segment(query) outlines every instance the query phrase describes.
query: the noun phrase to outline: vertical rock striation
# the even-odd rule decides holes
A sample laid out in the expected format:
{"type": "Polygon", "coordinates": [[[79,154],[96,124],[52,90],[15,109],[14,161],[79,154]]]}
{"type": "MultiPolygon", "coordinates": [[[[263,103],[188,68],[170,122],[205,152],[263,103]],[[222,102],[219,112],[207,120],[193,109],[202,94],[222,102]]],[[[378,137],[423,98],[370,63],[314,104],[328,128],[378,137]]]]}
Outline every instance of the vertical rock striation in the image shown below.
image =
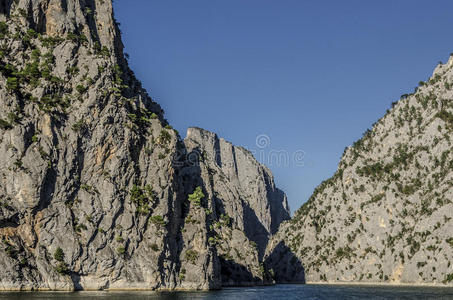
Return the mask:
{"type": "MultiPolygon", "coordinates": [[[[275,189],[269,172],[258,165],[250,155],[234,147],[240,164],[255,166],[255,171],[247,174],[239,165],[235,176],[229,173],[224,183],[208,167],[215,169],[215,162],[192,163],[188,160],[197,140],[190,137],[185,145],[164,118],[162,109],[147,94],[128,67],[110,0],[85,1],[81,0],[0,0],[0,263],[2,270],[0,277],[0,290],[147,289],[213,289],[221,287],[222,281],[237,284],[263,282],[265,271],[260,262],[269,236],[288,215],[284,194],[275,189]],[[225,249],[230,235],[237,250],[246,244],[247,253],[234,253],[225,249]],[[229,276],[222,260],[224,256],[237,268],[229,276]],[[240,184],[250,183],[249,189],[240,184]]],[[[208,143],[200,139],[199,149],[209,154],[208,143]]],[[[218,170],[233,171],[219,166],[218,170]]]]}
{"type": "Polygon", "coordinates": [[[215,220],[214,226],[215,238],[214,242],[221,259],[223,285],[257,284],[273,282],[262,263],[262,258],[270,236],[276,232],[280,223],[290,218],[289,210],[285,194],[275,187],[273,177],[269,169],[258,163],[249,151],[241,147],[237,147],[226,141],[218,138],[215,134],[199,128],[189,128],[185,142],[188,153],[188,162],[196,162],[201,181],[211,200],[210,206],[215,220]]]}

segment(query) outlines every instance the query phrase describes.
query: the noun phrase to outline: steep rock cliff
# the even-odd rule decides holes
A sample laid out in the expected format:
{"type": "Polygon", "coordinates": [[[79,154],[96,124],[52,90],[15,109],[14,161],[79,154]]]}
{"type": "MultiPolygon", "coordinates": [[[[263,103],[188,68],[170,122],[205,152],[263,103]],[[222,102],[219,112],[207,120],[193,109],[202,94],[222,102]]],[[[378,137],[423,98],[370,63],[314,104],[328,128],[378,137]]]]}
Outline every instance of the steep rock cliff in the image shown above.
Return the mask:
{"type": "Polygon", "coordinates": [[[317,187],[311,197],[296,213],[292,220],[283,224],[270,243],[267,251],[266,264],[276,272],[278,281],[292,281],[296,274],[299,281],[318,282],[359,282],[372,283],[453,284],[453,151],[452,146],[453,134],[453,57],[445,64],[439,64],[428,82],[421,82],[413,94],[403,96],[362,138],[346,149],[334,176],[317,187]]]}
{"type": "MultiPolygon", "coordinates": [[[[180,138],[163,117],[163,110],[147,95],[128,67],[110,0],[83,1],[67,0],[0,0],[0,263],[2,270],[0,277],[0,289],[47,289],[62,290],[85,289],[206,289],[219,288],[223,282],[242,282],[221,274],[220,236],[232,235],[237,243],[251,243],[246,231],[250,220],[242,220],[228,202],[237,200],[223,199],[223,205],[214,200],[212,183],[205,181],[208,176],[202,164],[194,164],[188,160],[189,153],[180,138]],[[215,231],[228,223],[228,218],[217,213],[227,212],[239,229],[215,231]]],[[[256,199],[254,209],[265,229],[259,241],[268,239],[265,235],[275,230],[281,217],[268,214],[256,201],[268,204],[268,198],[256,199]]],[[[234,257],[230,261],[239,266],[237,273],[255,272],[261,260],[255,247],[248,247],[251,257],[246,264],[234,257]]],[[[286,205],[284,195],[280,194],[281,205],[286,205]]],[[[262,186],[273,188],[273,183],[262,186]]]]}
{"type": "Polygon", "coordinates": [[[276,232],[280,223],[290,218],[289,210],[285,194],[275,187],[273,177],[269,169],[257,162],[251,153],[244,148],[235,146],[214,134],[205,130],[197,128],[190,128],[184,141],[188,152],[187,161],[195,165],[203,185],[211,202],[209,207],[212,211],[214,220],[214,236],[211,240],[220,255],[223,285],[235,285],[267,283],[271,283],[272,279],[265,269],[262,260],[270,235],[276,232]]]}
{"type": "Polygon", "coordinates": [[[216,254],[208,247],[202,247],[191,269],[198,272],[196,277],[180,276],[187,260],[183,258],[188,249],[180,228],[182,221],[182,205],[187,193],[178,178],[173,159],[178,148],[178,136],[163,119],[160,107],[149,98],[128,68],[122,52],[122,48],[110,1],[24,1],[1,1],[2,18],[0,116],[2,126],[0,170],[1,176],[0,196],[2,200],[0,230],[3,247],[0,258],[5,269],[1,277],[1,286],[5,289],[35,289],[166,288],[184,287],[191,288],[211,288],[220,286],[216,254]]]}

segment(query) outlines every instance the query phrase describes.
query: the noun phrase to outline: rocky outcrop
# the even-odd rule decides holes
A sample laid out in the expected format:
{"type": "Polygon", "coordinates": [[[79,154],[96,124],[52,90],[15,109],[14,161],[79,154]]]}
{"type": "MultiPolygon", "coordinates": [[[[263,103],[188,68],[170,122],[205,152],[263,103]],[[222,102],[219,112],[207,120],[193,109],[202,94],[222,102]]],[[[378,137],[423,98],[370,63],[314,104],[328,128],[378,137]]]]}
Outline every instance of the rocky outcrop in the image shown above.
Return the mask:
{"type": "Polygon", "coordinates": [[[269,244],[265,262],[274,269],[283,283],[297,274],[308,282],[350,282],[406,284],[453,284],[453,170],[452,134],[453,130],[453,57],[447,63],[438,65],[430,79],[420,83],[413,94],[403,96],[361,139],[346,149],[334,176],[317,187],[312,196],[296,213],[292,220],[283,224],[269,244]],[[283,260],[275,259],[283,257],[291,258],[283,260]]]}
{"type": "Polygon", "coordinates": [[[182,223],[182,204],[186,197],[184,187],[176,175],[177,169],[173,164],[174,156],[178,149],[178,134],[168,126],[158,105],[151,100],[135,79],[124,60],[110,1],[83,2],[79,1],[3,1],[3,10],[7,12],[2,23],[1,88],[0,92],[1,108],[0,173],[1,178],[0,197],[2,201],[0,234],[3,240],[0,260],[5,269],[0,282],[2,289],[32,289],[171,288],[179,287],[196,288],[213,288],[220,287],[218,263],[214,252],[209,247],[200,252],[191,269],[199,272],[196,278],[180,276],[183,266],[182,261],[187,250],[184,234],[179,229],[182,223]],[[63,253],[56,258],[57,251],[63,253]]]}
{"type": "Polygon", "coordinates": [[[221,259],[221,264],[223,285],[234,285],[271,283],[272,279],[265,271],[262,258],[270,236],[276,232],[280,223],[290,218],[288,205],[285,194],[275,187],[273,177],[269,169],[258,163],[249,151],[241,147],[237,147],[226,141],[218,138],[215,134],[199,128],[189,128],[185,142],[188,153],[187,160],[199,173],[200,181],[211,202],[209,207],[214,219],[214,236],[212,240],[221,259]]]}
{"type": "Polygon", "coordinates": [[[268,237],[288,215],[285,196],[275,188],[270,173],[242,149],[230,146],[224,154],[252,168],[250,172],[240,165],[236,169],[218,166],[207,141],[190,134],[185,144],[164,118],[162,108],[147,95],[128,67],[110,0],[83,1],[67,0],[0,0],[0,263],[2,267],[0,290],[146,289],[218,289],[223,284],[264,283],[266,273],[261,263],[268,237]],[[200,163],[191,159],[195,149],[207,154],[200,163]]]}

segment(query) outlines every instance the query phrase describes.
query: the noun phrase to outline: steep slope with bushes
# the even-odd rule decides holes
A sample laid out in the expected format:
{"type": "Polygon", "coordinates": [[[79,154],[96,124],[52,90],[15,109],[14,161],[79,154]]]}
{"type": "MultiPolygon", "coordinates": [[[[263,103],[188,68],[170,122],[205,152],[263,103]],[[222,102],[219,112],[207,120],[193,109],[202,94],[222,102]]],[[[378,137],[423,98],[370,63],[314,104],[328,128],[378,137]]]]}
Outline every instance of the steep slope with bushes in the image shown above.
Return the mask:
{"type": "Polygon", "coordinates": [[[428,81],[420,83],[413,94],[403,96],[362,138],[346,149],[334,176],[318,186],[311,197],[297,212],[290,222],[284,223],[268,247],[267,265],[275,270],[282,281],[291,281],[292,275],[303,273],[307,282],[341,282],[433,284],[453,284],[453,128],[453,57],[445,64],[439,64],[428,81]],[[303,267],[295,270],[290,262],[299,261],[303,267]],[[292,257],[283,265],[276,257],[292,257]]]}

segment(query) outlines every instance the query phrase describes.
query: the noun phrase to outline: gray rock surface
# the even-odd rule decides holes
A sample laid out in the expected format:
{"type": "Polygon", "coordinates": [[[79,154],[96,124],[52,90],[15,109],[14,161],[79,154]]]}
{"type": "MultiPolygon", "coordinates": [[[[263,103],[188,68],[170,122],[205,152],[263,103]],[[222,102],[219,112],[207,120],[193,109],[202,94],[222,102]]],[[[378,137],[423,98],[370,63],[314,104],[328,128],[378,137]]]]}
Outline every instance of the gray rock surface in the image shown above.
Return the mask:
{"type": "Polygon", "coordinates": [[[0,0],[0,240],[1,290],[148,289],[212,289],[231,284],[258,284],[272,281],[266,274],[262,259],[268,238],[289,215],[285,195],[275,188],[270,172],[258,164],[249,153],[221,140],[223,162],[236,162],[235,166],[218,165],[207,136],[216,136],[200,130],[191,130],[185,144],[164,118],[162,108],[147,95],[128,67],[110,0],[83,1],[67,0],[0,0]],[[208,156],[201,162],[188,160],[196,148],[208,156]]]}
{"type": "Polygon", "coordinates": [[[209,208],[213,211],[215,239],[214,243],[221,258],[223,285],[244,285],[270,283],[272,282],[271,276],[265,270],[262,259],[270,236],[276,232],[280,223],[290,218],[289,210],[285,194],[275,187],[273,176],[269,169],[257,162],[249,151],[241,147],[237,147],[208,131],[197,128],[189,128],[184,142],[188,152],[188,162],[195,162],[192,169],[196,169],[203,185],[211,202],[209,208]]]}
{"type": "Polygon", "coordinates": [[[317,187],[312,196],[296,213],[292,220],[281,225],[279,231],[269,243],[265,260],[266,264],[276,272],[278,281],[286,281],[298,274],[296,281],[319,282],[333,282],[453,285],[453,153],[452,149],[453,131],[453,56],[447,63],[438,65],[428,82],[422,82],[413,94],[403,96],[361,139],[346,149],[334,176],[317,187]]]}

